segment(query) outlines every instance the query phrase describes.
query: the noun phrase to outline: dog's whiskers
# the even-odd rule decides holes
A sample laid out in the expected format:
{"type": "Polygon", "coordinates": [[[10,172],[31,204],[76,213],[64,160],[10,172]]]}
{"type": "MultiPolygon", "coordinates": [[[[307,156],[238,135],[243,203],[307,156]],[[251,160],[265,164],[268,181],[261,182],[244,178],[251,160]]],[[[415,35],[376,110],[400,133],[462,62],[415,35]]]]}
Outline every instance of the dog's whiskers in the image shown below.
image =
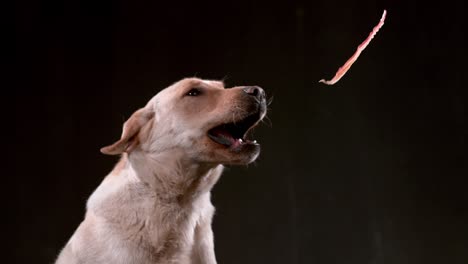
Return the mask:
{"type": "Polygon", "coordinates": [[[265,116],[262,120],[261,122],[267,125],[271,128],[273,125],[271,119],[267,116],[265,116]]]}
{"type": "Polygon", "coordinates": [[[221,80],[223,83],[229,78],[228,74],[227,76],[226,74],[221,80]]]}
{"type": "Polygon", "coordinates": [[[272,95],[267,101],[267,106],[270,106],[272,104],[274,97],[274,95],[272,95]]]}

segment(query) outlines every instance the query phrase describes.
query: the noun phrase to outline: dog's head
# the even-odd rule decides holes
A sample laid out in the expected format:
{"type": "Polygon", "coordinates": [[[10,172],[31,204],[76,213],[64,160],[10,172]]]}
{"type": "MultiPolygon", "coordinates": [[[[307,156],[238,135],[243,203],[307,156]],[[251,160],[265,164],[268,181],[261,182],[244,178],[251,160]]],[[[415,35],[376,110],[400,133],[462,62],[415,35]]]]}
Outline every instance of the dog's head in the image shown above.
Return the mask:
{"type": "Polygon", "coordinates": [[[151,99],[145,107],[138,110],[125,122],[121,139],[113,144],[101,149],[103,153],[113,155],[125,152],[141,151],[145,153],[161,153],[173,151],[179,151],[194,161],[221,164],[248,164],[256,159],[260,151],[260,145],[254,140],[248,139],[249,133],[262,119],[266,113],[266,100],[264,91],[258,86],[244,86],[225,89],[223,82],[203,80],[195,78],[188,78],[180,81],[163,90],[151,99]]]}

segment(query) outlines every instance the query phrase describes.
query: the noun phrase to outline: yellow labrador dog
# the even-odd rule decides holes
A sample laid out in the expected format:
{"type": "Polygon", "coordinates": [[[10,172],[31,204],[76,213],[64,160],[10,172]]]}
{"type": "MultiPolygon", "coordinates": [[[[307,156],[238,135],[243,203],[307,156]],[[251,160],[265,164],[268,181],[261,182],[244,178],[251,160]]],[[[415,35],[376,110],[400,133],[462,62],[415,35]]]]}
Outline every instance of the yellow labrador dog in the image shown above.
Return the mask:
{"type": "Polygon", "coordinates": [[[125,122],[120,140],[100,150],[104,153],[112,155],[122,154],[120,161],[89,198],[85,218],[58,257],[56,264],[148,264],[163,263],[212,264],[216,263],[211,225],[214,208],[210,200],[210,191],[222,172],[224,164],[249,164],[259,156],[260,147],[257,142],[246,138],[248,133],[266,114],[265,92],[258,86],[245,86],[225,89],[223,82],[186,78],[161,91],[148,102],[146,106],[138,110],[125,122]]]}

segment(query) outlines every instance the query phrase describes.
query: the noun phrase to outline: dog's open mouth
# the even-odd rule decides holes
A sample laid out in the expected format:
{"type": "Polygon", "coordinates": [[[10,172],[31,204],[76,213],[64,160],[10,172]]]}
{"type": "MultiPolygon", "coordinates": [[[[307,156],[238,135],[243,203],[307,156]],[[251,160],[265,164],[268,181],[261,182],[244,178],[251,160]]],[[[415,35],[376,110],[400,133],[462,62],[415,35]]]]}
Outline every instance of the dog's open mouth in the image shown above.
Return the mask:
{"type": "Polygon", "coordinates": [[[234,149],[244,145],[258,145],[256,140],[247,139],[248,135],[249,135],[252,128],[254,128],[261,118],[261,112],[256,113],[252,114],[241,120],[235,122],[222,124],[213,128],[208,131],[208,136],[215,142],[230,148],[234,149]]]}

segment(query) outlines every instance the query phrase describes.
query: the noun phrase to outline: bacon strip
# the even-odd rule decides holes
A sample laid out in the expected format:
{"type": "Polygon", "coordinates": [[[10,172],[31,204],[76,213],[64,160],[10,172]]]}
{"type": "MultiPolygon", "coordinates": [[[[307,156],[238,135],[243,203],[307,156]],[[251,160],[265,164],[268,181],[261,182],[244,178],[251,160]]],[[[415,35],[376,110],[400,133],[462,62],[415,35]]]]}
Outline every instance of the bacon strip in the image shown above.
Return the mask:
{"type": "Polygon", "coordinates": [[[372,31],[366,39],[366,40],[359,45],[356,51],[346,62],[343,66],[339,68],[332,80],[329,80],[322,79],[318,82],[323,83],[328,85],[332,85],[339,81],[346,73],[357,59],[361,53],[367,46],[376,34],[384,24],[384,23],[386,16],[386,10],[384,10],[383,14],[378,24],[374,27],[372,31]]]}

